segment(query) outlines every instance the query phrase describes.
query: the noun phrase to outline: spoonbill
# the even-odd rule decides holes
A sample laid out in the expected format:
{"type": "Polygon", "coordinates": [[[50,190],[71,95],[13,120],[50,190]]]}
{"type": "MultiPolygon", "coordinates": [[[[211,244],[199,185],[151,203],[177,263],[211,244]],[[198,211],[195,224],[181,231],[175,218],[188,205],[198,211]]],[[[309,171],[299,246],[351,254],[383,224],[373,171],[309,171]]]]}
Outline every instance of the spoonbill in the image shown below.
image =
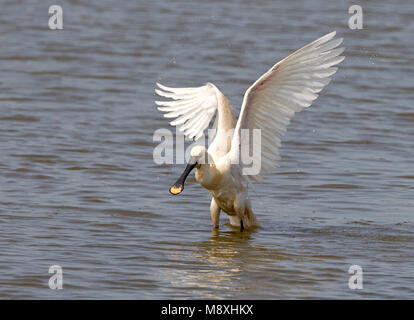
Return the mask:
{"type": "Polygon", "coordinates": [[[175,118],[170,124],[177,127],[188,138],[195,140],[199,139],[208,127],[214,115],[216,116],[213,126],[216,130],[214,139],[208,148],[197,144],[191,150],[190,159],[183,173],[170,189],[170,193],[177,195],[183,191],[185,181],[192,169],[196,168],[195,179],[212,194],[210,213],[214,228],[219,228],[220,211],[224,211],[229,217],[231,225],[239,227],[242,231],[246,228],[259,226],[248,196],[248,186],[251,181],[263,182],[262,174],[271,173],[278,165],[281,138],[294,114],[310,106],[317,97],[319,92],[330,82],[330,78],[338,69],[335,65],[339,64],[345,57],[341,55],[345,48],[339,46],[342,42],[342,38],[335,38],[336,32],[334,31],[308,44],[277,63],[250,86],[245,93],[238,119],[236,123],[229,101],[213,83],[207,83],[202,87],[182,88],[172,88],[157,83],[158,88],[154,91],[160,96],[171,99],[167,101],[155,101],[166,118],[175,118]],[[253,174],[244,173],[245,166],[240,159],[241,148],[245,142],[254,150],[252,139],[243,139],[241,131],[259,129],[261,134],[261,149],[252,156],[261,162],[260,171],[253,174]]]}

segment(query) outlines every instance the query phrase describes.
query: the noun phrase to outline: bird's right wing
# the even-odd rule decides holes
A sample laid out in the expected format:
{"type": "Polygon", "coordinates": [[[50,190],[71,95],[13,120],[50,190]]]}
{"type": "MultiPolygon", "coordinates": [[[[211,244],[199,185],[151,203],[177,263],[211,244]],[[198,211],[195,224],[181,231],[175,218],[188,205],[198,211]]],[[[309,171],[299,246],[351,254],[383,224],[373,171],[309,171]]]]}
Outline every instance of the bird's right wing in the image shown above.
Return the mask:
{"type": "Polygon", "coordinates": [[[246,91],[238,121],[233,136],[230,154],[233,164],[238,162],[243,166],[243,162],[240,157],[241,146],[248,145],[250,154],[253,150],[253,161],[261,162],[260,172],[250,173],[243,172],[256,180],[261,181],[261,173],[269,173],[277,166],[277,162],[280,158],[278,149],[281,143],[281,137],[285,132],[292,116],[304,108],[309,107],[318,96],[319,92],[329,83],[330,77],[338,70],[334,66],[340,63],[344,58],[341,54],[344,49],[338,47],[343,39],[333,39],[337,32],[332,32],[303,47],[279,62],[263,75],[246,91]],[[261,134],[261,149],[254,151],[258,144],[254,144],[251,134],[254,129],[259,129],[261,134]],[[249,141],[243,141],[242,129],[249,129],[249,141]]]}
{"type": "Polygon", "coordinates": [[[178,127],[181,132],[188,138],[196,140],[202,136],[205,129],[208,127],[211,120],[215,114],[218,107],[218,94],[221,94],[218,88],[209,82],[204,86],[192,88],[175,88],[167,87],[157,83],[158,87],[163,90],[156,89],[155,92],[160,96],[167,98],[173,99],[173,101],[154,101],[159,106],[158,110],[165,112],[164,117],[169,118],[175,118],[170,124],[178,127]]]}

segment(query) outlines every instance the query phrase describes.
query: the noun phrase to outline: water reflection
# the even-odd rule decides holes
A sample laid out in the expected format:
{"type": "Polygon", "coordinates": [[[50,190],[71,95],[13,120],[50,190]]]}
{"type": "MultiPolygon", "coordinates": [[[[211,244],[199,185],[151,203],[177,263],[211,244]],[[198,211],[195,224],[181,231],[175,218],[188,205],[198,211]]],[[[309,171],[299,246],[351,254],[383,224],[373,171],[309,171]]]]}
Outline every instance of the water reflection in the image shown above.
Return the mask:
{"type": "Polygon", "coordinates": [[[164,275],[174,288],[185,288],[191,291],[193,298],[213,298],[217,299],[256,296],[266,298],[276,294],[281,297],[285,295],[284,290],[286,271],[289,272],[284,265],[296,257],[280,250],[266,248],[254,243],[257,230],[246,230],[242,232],[230,229],[229,231],[212,230],[210,239],[193,243],[190,250],[175,251],[169,254],[169,261],[191,261],[190,263],[177,268],[167,268],[164,275]]]}

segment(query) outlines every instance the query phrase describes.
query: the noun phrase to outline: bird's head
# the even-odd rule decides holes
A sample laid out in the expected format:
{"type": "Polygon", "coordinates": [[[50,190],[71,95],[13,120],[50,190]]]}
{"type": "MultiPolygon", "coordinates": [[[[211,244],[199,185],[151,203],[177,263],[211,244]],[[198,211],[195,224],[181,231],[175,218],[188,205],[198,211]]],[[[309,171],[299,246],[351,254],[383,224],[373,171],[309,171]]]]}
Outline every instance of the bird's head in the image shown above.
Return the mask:
{"type": "Polygon", "coordinates": [[[184,184],[187,177],[193,168],[199,169],[203,165],[207,163],[208,153],[207,149],[204,146],[198,145],[192,148],[190,154],[191,156],[187,165],[184,171],[175,183],[171,186],[169,190],[171,194],[176,195],[180,193],[184,190],[184,184]]]}

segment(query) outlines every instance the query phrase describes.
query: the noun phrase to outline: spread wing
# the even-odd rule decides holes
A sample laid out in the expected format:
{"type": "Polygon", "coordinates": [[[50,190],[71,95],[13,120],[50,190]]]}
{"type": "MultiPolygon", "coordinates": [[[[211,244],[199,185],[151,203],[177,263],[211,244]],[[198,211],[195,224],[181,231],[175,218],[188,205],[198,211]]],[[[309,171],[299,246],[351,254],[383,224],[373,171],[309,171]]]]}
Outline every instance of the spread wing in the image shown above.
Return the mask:
{"type": "Polygon", "coordinates": [[[159,106],[158,110],[165,112],[164,117],[175,119],[169,123],[173,126],[177,126],[182,133],[188,138],[196,140],[202,136],[204,131],[209,125],[218,107],[218,93],[221,93],[215,85],[208,83],[204,86],[192,88],[175,88],[167,87],[157,83],[158,87],[162,90],[156,89],[155,92],[160,96],[172,99],[172,101],[154,101],[159,106]]]}
{"type": "Polygon", "coordinates": [[[282,136],[285,132],[290,120],[294,114],[310,106],[317,97],[319,92],[330,82],[330,77],[338,70],[334,66],[340,63],[345,57],[341,55],[345,48],[336,48],[341,44],[343,39],[333,39],[337,32],[332,32],[303,47],[276,64],[256,81],[245,93],[240,114],[232,140],[231,157],[233,161],[240,161],[242,167],[241,154],[241,146],[248,144],[250,150],[255,151],[251,136],[253,129],[260,129],[261,135],[261,150],[252,153],[254,161],[261,161],[260,172],[250,173],[243,169],[243,173],[258,181],[262,180],[260,173],[271,173],[278,165],[277,161],[280,160],[279,151],[282,136]],[[249,129],[247,138],[243,138],[242,129],[249,129]]]}

